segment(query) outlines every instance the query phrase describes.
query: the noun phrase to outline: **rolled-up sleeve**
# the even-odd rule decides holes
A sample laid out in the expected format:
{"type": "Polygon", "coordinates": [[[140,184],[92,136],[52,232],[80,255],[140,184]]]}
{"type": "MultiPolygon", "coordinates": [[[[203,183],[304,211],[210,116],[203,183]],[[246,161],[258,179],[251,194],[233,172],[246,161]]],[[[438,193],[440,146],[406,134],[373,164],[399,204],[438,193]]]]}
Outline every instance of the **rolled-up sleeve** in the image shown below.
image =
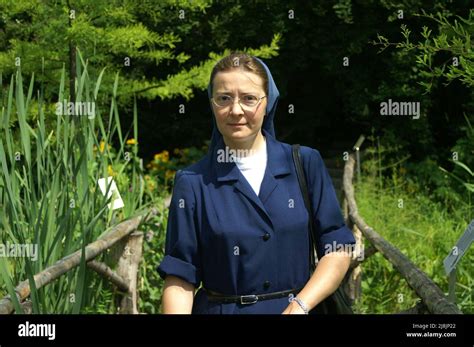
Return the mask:
{"type": "Polygon", "coordinates": [[[309,170],[312,182],[311,187],[312,204],[317,235],[319,236],[317,242],[317,247],[318,259],[322,258],[325,254],[342,249],[348,250],[350,245],[354,245],[356,242],[352,232],[345,224],[345,223],[330,175],[319,152],[313,149],[311,155],[310,165],[309,170]]]}
{"type": "Polygon", "coordinates": [[[164,279],[168,275],[174,275],[198,287],[201,279],[199,248],[197,233],[195,213],[196,207],[196,201],[192,186],[189,181],[189,176],[181,171],[177,171],[175,178],[172,198],[170,203],[165,246],[165,255],[161,263],[157,268],[160,277],[164,279]]]}

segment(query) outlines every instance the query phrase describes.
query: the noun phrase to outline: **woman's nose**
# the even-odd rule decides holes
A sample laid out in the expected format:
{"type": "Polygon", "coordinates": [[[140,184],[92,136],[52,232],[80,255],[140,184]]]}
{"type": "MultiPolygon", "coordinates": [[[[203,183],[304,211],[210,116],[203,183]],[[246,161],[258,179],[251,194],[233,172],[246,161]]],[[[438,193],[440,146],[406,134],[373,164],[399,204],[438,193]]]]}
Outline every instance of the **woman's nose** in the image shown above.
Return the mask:
{"type": "Polygon", "coordinates": [[[244,114],[243,109],[238,100],[235,100],[232,106],[231,107],[232,114],[237,115],[239,115],[244,114]]]}

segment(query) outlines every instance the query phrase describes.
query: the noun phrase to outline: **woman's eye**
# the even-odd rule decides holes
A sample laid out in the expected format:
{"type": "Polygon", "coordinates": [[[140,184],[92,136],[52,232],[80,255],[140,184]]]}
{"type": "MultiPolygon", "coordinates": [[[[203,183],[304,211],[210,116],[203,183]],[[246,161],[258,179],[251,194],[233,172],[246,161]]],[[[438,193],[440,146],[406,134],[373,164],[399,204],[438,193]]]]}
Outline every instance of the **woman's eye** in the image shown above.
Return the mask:
{"type": "Polygon", "coordinates": [[[230,100],[229,96],[223,95],[217,97],[217,101],[224,102],[228,101],[230,100]]]}
{"type": "Polygon", "coordinates": [[[245,98],[246,101],[256,101],[257,99],[258,98],[254,95],[246,95],[245,98]]]}

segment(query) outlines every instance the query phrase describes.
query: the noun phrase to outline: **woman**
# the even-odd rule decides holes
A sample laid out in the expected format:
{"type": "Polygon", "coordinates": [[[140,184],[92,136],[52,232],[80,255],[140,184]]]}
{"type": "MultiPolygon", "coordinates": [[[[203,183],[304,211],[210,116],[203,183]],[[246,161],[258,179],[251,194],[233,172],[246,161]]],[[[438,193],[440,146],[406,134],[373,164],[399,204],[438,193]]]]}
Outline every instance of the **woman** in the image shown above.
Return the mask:
{"type": "Polygon", "coordinates": [[[276,140],[273,124],[279,93],[268,68],[260,59],[240,53],[234,53],[219,61],[212,71],[208,91],[213,113],[214,127],[208,154],[198,162],[177,173],[168,218],[165,256],[158,268],[159,275],[165,279],[163,298],[163,313],[245,314],[250,313],[274,313],[295,314],[306,313],[336,290],[348,269],[350,262],[349,253],[340,250],[342,246],[356,243],[352,234],[345,225],[331,180],[318,151],[302,145],[301,152],[313,208],[313,215],[318,231],[318,266],[310,278],[308,250],[309,246],[308,217],[292,160],[291,146],[276,140]],[[202,285],[195,296],[195,290],[202,285]]]}

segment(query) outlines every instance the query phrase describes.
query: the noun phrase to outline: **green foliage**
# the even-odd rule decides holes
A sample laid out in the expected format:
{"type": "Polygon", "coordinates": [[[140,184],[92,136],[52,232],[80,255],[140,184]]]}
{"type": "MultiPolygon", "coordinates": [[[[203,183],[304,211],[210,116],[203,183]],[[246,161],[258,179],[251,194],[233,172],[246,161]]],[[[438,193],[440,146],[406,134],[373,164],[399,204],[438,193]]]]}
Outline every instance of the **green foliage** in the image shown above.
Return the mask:
{"type": "Polygon", "coordinates": [[[337,16],[344,22],[348,24],[353,24],[352,9],[352,7],[351,0],[339,0],[338,3],[333,6],[334,11],[337,16]]]}
{"type": "MultiPolygon", "coordinates": [[[[390,46],[397,47],[399,56],[408,56],[415,59],[417,66],[416,71],[416,79],[426,92],[432,92],[434,87],[439,81],[443,81],[445,86],[454,81],[458,80],[469,88],[469,94],[473,97],[474,65],[474,51],[472,50],[471,37],[474,32],[474,10],[471,9],[467,18],[452,15],[449,11],[441,11],[435,14],[429,14],[424,11],[418,16],[428,20],[430,26],[434,23],[435,27],[431,28],[427,25],[422,26],[418,42],[414,43],[410,36],[412,32],[405,23],[401,25],[401,32],[404,40],[394,44],[379,34],[377,44],[381,45],[383,50],[390,46]]],[[[436,158],[426,158],[420,163],[409,165],[418,181],[424,183],[438,201],[443,201],[446,208],[450,211],[455,207],[448,202],[455,202],[455,206],[465,204],[468,208],[469,214],[473,215],[469,208],[472,206],[471,195],[474,188],[472,184],[472,176],[469,168],[474,166],[474,133],[469,119],[473,114],[464,115],[467,125],[461,128],[465,132],[465,136],[459,138],[449,154],[452,155],[451,162],[455,165],[452,171],[440,166],[441,171],[437,170],[436,158]],[[454,178],[456,182],[447,182],[448,175],[454,178]],[[462,189],[468,190],[463,194],[462,189]]],[[[472,109],[472,103],[466,103],[467,110],[472,109]]]]}
{"type": "MultiPolygon", "coordinates": [[[[198,19],[177,34],[172,31],[170,27],[157,30],[156,26],[160,21],[171,18],[178,23],[188,16],[202,15],[213,2],[209,0],[191,1],[162,0],[158,5],[155,1],[133,2],[116,0],[112,1],[101,0],[92,2],[83,0],[69,1],[67,6],[61,2],[39,3],[22,0],[14,2],[0,2],[0,10],[3,20],[3,29],[0,33],[0,48],[0,72],[7,76],[15,71],[19,62],[25,75],[29,76],[36,72],[38,82],[58,80],[63,65],[67,66],[71,74],[70,55],[77,47],[92,65],[89,70],[90,76],[97,76],[102,68],[106,67],[109,73],[104,76],[102,83],[104,89],[109,90],[113,88],[115,72],[121,72],[119,82],[122,86],[118,92],[121,105],[129,105],[133,95],[151,100],[156,98],[167,99],[181,96],[189,100],[193,95],[193,89],[205,89],[210,71],[215,62],[227,52],[209,54],[210,59],[172,75],[158,77],[149,70],[156,71],[158,66],[174,62],[181,66],[190,59],[190,55],[183,52],[176,52],[177,44],[192,33],[194,26],[200,23],[198,19]],[[145,20],[143,10],[149,8],[145,20]],[[57,35],[61,31],[65,35],[57,35]]],[[[248,51],[265,58],[276,55],[280,36],[276,33],[271,43],[248,51]]],[[[49,99],[56,96],[55,90],[46,84],[45,97],[49,99]]]]}
{"type": "Polygon", "coordinates": [[[465,114],[466,124],[462,129],[465,133],[465,136],[461,137],[456,143],[452,150],[453,156],[455,153],[457,157],[453,158],[453,161],[456,166],[453,171],[452,174],[457,177],[460,177],[463,185],[471,192],[473,192],[473,188],[472,183],[474,177],[473,176],[472,171],[474,167],[474,128],[469,119],[465,114]]]}
{"type": "MultiPolygon", "coordinates": [[[[126,147],[121,130],[114,89],[109,97],[110,101],[108,118],[102,111],[106,106],[99,103],[97,98],[100,87],[100,80],[90,80],[85,65],[81,73],[76,93],[78,102],[96,103],[95,117],[76,115],[53,114],[40,93],[36,101],[38,107],[31,110],[34,82],[32,78],[25,95],[21,71],[19,69],[11,79],[7,98],[2,98],[0,126],[0,217],[0,243],[29,244],[38,246],[38,259],[0,257],[1,282],[12,296],[13,287],[26,278],[30,280],[34,313],[77,313],[87,306],[94,306],[101,294],[95,291],[101,280],[86,272],[84,258],[78,268],[65,275],[45,288],[36,290],[32,276],[64,257],[92,242],[118,221],[134,216],[144,205],[143,173],[135,157],[136,152],[129,153],[130,160],[126,160],[126,147]],[[108,209],[109,199],[102,194],[97,185],[99,178],[109,176],[108,166],[120,167],[116,179],[125,207],[117,212],[108,209]],[[100,142],[109,143],[115,139],[120,143],[116,157],[112,156],[107,145],[100,151],[100,142]],[[34,109],[38,112],[35,123],[27,123],[28,116],[34,109]],[[56,122],[53,127],[46,126],[46,118],[55,117],[56,122]],[[19,119],[11,127],[9,120],[15,111],[19,119]],[[123,174],[129,176],[125,181],[119,177],[123,174]]],[[[64,94],[65,74],[63,69],[58,95],[62,98],[64,94]]],[[[137,132],[135,120],[134,132],[137,132]]]]}
{"type": "Polygon", "coordinates": [[[422,40],[417,43],[413,43],[410,37],[411,31],[406,24],[401,24],[401,31],[404,41],[396,43],[392,43],[386,38],[381,35],[378,36],[378,43],[384,48],[393,45],[406,52],[414,50],[417,64],[420,70],[419,75],[421,78],[420,85],[428,92],[432,90],[434,84],[438,79],[443,78],[448,83],[454,80],[459,80],[467,86],[474,86],[474,51],[472,48],[471,37],[474,33],[474,9],[471,9],[467,18],[463,18],[459,16],[454,16],[445,11],[434,14],[427,13],[423,10],[420,16],[428,19],[437,24],[437,33],[433,35],[433,30],[427,26],[423,26],[420,35],[422,40]],[[441,63],[435,64],[435,60],[439,57],[441,53],[449,53],[448,57],[445,56],[441,63]]]}
{"type": "MultiPolygon", "coordinates": [[[[355,194],[360,214],[367,223],[402,252],[417,266],[421,269],[447,294],[448,290],[448,283],[443,266],[443,260],[449,253],[452,247],[470,222],[468,207],[459,204],[449,212],[441,203],[434,202],[419,183],[408,180],[406,170],[402,165],[391,166],[390,173],[382,178],[382,185],[378,177],[379,161],[368,163],[375,160],[366,158],[361,182],[357,184],[355,194]]],[[[359,313],[393,313],[408,309],[415,305],[419,299],[405,281],[381,254],[376,253],[362,264],[362,299],[356,306],[359,313]]],[[[474,253],[471,248],[463,258],[458,268],[456,292],[460,309],[466,313],[474,313],[474,273],[471,265],[474,260],[474,253]]],[[[371,148],[372,152],[377,153],[377,148],[371,148]]]]}

